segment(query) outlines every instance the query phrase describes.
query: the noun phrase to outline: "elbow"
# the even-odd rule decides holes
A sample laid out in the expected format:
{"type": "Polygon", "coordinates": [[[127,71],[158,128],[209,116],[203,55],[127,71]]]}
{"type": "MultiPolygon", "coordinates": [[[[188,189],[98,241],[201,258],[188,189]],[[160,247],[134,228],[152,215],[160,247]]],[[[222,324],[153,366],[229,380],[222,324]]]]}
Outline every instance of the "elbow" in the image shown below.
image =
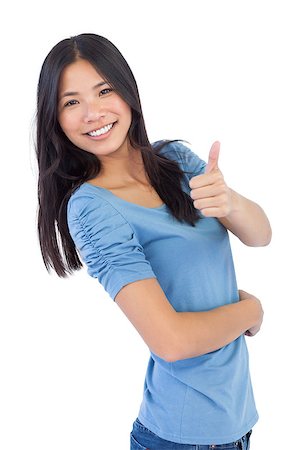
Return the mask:
{"type": "Polygon", "coordinates": [[[270,225],[268,231],[266,238],[264,246],[266,246],[270,244],[272,239],[272,229],[270,225]]]}
{"type": "Polygon", "coordinates": [[[170,352],[165,352],[161,357],[164,361],[169,363],[173,363],[180,360],[185,359],[181,353],[180,352],[168,351],[170,352]]]}
{"type": "Polygon", "coordinates": [[[168,363],[172,363],[182,359],[185,359],[183,354],[180,348],[176,348],[175,346],[171,344],[167,345],[166,345],[162,348],[156,350],[152,350],[150,349],[154,354],[164,361],[168,363]]]}
{"type": "Polygon", "coordinates": [[[269,221],[266,227],[265,232],[262,234],[261,239],[261,240],[258,246],[262,247],[267,246],[269,245],[272,239],[272,229],[270,224],[269,221]]]}
{"type": "Polygon", "coordinates": [[[177,340],[178,339],[166,339],[162,344],[155,348],[149,350],[161,359],[166,362],[171,363],[187,358],[186,353],[183,348],[182,343],[180,345],[177,340]]]}
{"type": "Polygon", "coordinates": [[[179,343],[178,340],[179,339],[170,341],[166,346],[165,344],[164,348],[158,353],[155,354],[159,357],[166,362],[171,363],[178,361],[203,355],[208,352],[203,349],[203,351],[198,347],[196,352],[192,350],[192,345],[187,345],[189,344],[184,345],[184,340],[180,340],[179,343]]]}
{"type": "Polygon", "coordinates": [[[270,232],[270,233],[266,238],[260,245],[262,247],[268,246],[271,242],[272,238],[272,232],[270,232]]]}
{"type": "Polygon", "coordinates": [[[163,360],[168,363],[173,363],[180,360],[186,359],[182,354],[178,352],[179,353],[173,352],[167,352],[165,353],[160,355],[156,355],[158,356],[163,360]]]}
{"type": "Polygon", "coordinates": [[[169,333],[164,335],[164,339],[160,339],[160,343],[159,348],[156,348],[157,352],[153,351],[157,356],[168,363],[172,363],[183,360],[196,357],[201,356],[215,349],[211,344],[209,337],[210,332],[207,328],[205,321],[203,321],[202,327],[202,332],[198,334],[197,339],[189,329],[189,322],[185,313],[177,313],[178,320],[176,324],[173,328],[169,329],[169,333]]]}
{"type": "Polygon", "coordinates": [[[259,247],[264,247],[268,246],[271,242],[272,238],[272,233],[269,234],[269,235],[265,237],[266,238],[262,240],[258,243],[259,244],[255,246],[259,247]]]}
{"type": "Polygon", "coordinates": [[[161,356],[162,357],[160,358],[169,363],[175,363],[175,362],[187,359],[196,357],[201,356],[208,352],[203,351],[201,352],[192,353],[187,350],[185,351],[179,348],[177,349],[173,349],[173,351],[172,352],[170,348],[170,351],[161,356]]]}
{"type": "Polygon", "coordinates": [[[243,241],[244,244],[250,247],[264,247],[269,245],[272,239],[272,230],[270,226],[265,232],[260,234],[261,235],[256,237],[256,238],[249,240],[246,239],[244,240],[243,241]]]}
{"type": "Polygon", "coordinates": [[[272,239],[272,229],[270,225],[271,224],[269,224],[265,232],[263,238],[262,236],[262,240],[260,244],[261,247],[269,245],[272,239]]]}
{"type": "Polygon", "coordinates": [[[183,333],[182,325],[180,320],[180,316],[177,312],[172,316],[172,320],[166,320],[164,323],[163,329],[160,328],[157,333],[152,336],[153,340],[145,340],[151,352],[159,358],[168,363],[172,363],[180,360],[188,358],[187,354],[191,347],[187,345],[187,341],[184,331],[183,333]]]}

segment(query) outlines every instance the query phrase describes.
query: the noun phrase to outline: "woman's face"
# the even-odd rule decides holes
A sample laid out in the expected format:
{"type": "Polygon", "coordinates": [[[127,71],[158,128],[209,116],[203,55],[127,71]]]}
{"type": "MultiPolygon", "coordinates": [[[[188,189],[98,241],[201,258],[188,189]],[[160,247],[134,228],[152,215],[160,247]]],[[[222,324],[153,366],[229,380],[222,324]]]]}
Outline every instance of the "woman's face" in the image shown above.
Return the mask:
{"type": "Polygon", "coordinates": [[[127,148],[128,139],[127,135],[132,119],[131,110],[127,103],[121,98],[101,76],[87,60],[80,59],[65,68],[62,72],[59,85],[58,100],[58,121],[63,131],[70,141],[80,148],[96,155],[100,160],[102,156],[109,155],[116,151],[121,152],[127,148]]]}

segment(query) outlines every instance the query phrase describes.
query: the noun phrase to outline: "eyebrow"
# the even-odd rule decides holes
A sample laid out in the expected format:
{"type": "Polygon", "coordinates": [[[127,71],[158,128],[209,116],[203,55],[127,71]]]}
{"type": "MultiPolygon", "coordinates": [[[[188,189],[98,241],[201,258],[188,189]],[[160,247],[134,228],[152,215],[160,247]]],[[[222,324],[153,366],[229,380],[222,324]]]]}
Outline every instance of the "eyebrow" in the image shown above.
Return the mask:
{"type": "MultiPolygon", "coordinates": [[[[79,95],[79,92],[71,91],[66,91],[60,96],[60,100],[64,98],[65,97],[67,97],[79,95]]],[[[104,81],[97,83],[92,89],[94,90],[104,85],[109,84],[105,81],[104,81]]]]}

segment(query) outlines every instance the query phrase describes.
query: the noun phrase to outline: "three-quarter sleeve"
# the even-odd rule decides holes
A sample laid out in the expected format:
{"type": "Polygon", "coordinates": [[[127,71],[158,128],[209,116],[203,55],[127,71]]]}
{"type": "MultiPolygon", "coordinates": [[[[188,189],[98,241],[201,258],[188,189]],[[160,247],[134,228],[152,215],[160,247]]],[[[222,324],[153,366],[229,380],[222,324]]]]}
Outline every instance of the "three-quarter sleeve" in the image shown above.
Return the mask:
{"type": "Polygon", "coordinates": [[[108,202],[100,197],[81,194],[75,192],[68,202],[67,216],[69,231],[82,260],[87,267],[89,275],[98,279],[113,300],[122,287],[131,282],[148,278],[156,277],[149,262],[145,256],[143,248],[138,241],[137,237],[132,228],[122,215],[108,202]]]}

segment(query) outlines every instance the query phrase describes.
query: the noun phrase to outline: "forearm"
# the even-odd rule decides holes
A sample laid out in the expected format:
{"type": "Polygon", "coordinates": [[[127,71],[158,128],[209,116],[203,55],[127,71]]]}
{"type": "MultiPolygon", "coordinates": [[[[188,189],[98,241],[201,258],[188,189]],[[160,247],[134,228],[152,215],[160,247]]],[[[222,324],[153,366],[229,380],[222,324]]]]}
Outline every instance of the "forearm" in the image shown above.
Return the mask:
{"type": "Polygon", "coordinates": [[[268,218],[261,207],[254,202],[246,198],[234,191],[230,189],[231,197],[231,212],[225,217],[219,218],[219,220],[223,225],[240,239],[244,243],[249,246],[261,246],[268,245],[271,239],[272,232],[268,218]]]}
{"type": "Polygon", "coordinates": [[[173,348],[173,354],[168,356],[168,359],[172,361],[195,357],[217,350],[233,341],[259,322],[261,313],[261,308],[260,304],[257,300],[248,299],[232,304],[223,306],[206,312],[183,312],[177,313],[177,339],[176,344],[173,348]]]}
{"type": "Polygon", "coordinates": [[[239,302],[219,307],[208,311],[198,312],[177,312],[169,301],[155,278],[150,278],[129,283],[120,290],[115,299],[116,302],[139,333],[151,351],[162,359],[170,362],[202,355],[218,349],[233,341],[250,329],[256,333],[260,327],[262,321],[263,313],[260,301],[252,295],[243,291],[239,291],[239,302]]]}

